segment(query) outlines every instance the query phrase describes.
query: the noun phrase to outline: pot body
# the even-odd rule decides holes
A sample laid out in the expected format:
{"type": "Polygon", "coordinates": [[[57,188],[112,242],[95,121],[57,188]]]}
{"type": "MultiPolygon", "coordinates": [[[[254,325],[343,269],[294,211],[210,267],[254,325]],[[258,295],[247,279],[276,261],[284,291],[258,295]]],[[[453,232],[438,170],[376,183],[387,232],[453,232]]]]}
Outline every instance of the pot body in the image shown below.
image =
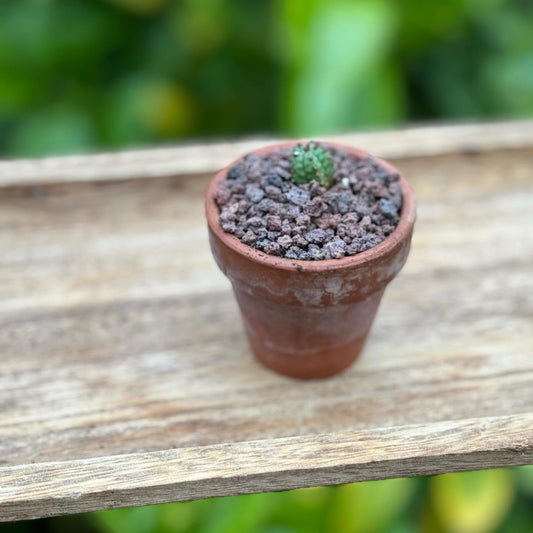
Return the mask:
{"type": "Polygon", "coordinates": [[[376,313],[383,291],[379,291],[365,298],[350,303],[316,307],[307,305],[291,306],[255,297],[244,291],[239,287],[233,287],[240,307],[250,345],[257,358],[268,367],[282,374],[304,379],[322,378],[335,374],[345,369],[357,358],[361,351],[376,313]]]}
{"type": "MultiPolygon", "coordinates": [[[[404,177],[399,178],[403,194],[403,203],[400,221],[395,231],[380,244],[362,253],[341,259],[318,261],[296,261],[268,255],[243,244],[235,237],[223,231],[218,221],[218,209],[213,199],[213,191],[218,181],[225,179],[229,165],[215,176],[206,194],[206,211],[211,249],[218,266],[231,282],[241,311],[246,332],[254,354],[266,366],[282,374],[303,379],[323,378],[338,373],[350,365],[360,354],[370,329],[386,286],[400,270],[407,259],[415,217],[415,207],[412,193],[404,177]]],[[[362,158],[368,154],[349,147],[334,145],[350,152],[355,158],[362,158]]],[[[278,145],[272,145],[256,152],[263,155],[278,145]]],[[[375,158],[384,167],[396,171],[390,164],[375,158]]]]}

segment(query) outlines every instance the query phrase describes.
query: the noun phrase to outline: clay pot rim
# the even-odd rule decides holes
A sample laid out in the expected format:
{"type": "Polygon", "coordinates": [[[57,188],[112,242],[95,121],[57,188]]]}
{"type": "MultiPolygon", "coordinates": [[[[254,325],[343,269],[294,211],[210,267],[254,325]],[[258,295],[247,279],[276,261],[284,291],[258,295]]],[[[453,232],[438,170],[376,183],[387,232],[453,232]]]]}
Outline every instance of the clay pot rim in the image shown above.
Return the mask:
{"type": "MultiPolygon", "coordinates": [[[[373,261],[391,252],[400,242],[408,237],[414,224],[416,216],[415,202],[413,192],[401,172],[388,162],[365,151],[341,143],[319,141],[322,144],[344,150],[359,160],[369,155],[377,162],[388,170],[400,174],[399,184],[402,190],[403,199],[401,215],[398,224],[393,232],[379,244],[363,252],[339,259],[317,260],[294,260],[267,254],[241,242],[237,237],[224,231],[219,222],[219,211],[213,196],[214,189],[219,181],[226,179],[227,171],[241,159],[244,155],[233,161],[217,173],[212,180],[206,193],[205,202],[206,217],[210,229],[218,239],[235,252],[258,264],[268,267],[291,271],[295,270],[313,272],[328,271],[354,268],[373,261]]],[[[306,143],[308,140],[296,140],[270,144],[249,152],[264,155],[279,147],[293,146],[299,143],[306,143]]]]}

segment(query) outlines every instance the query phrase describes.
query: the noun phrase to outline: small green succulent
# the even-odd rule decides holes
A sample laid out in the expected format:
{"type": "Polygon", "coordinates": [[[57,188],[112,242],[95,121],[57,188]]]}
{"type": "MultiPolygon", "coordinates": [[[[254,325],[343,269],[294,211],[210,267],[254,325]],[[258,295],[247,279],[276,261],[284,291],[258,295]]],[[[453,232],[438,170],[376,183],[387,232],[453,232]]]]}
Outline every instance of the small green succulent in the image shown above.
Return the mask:
{"type": "Polygon", "coordinates": [[[325,150],[317,145],[315,141],[311,141],[304,146],[298,144],[293,148],[291,156],[292,173],[294,182],[299,185],[315,180],[325,187],[330,188],[333,184],[333,174],[334,172],[333,161],[329,153],[325,150]]]}

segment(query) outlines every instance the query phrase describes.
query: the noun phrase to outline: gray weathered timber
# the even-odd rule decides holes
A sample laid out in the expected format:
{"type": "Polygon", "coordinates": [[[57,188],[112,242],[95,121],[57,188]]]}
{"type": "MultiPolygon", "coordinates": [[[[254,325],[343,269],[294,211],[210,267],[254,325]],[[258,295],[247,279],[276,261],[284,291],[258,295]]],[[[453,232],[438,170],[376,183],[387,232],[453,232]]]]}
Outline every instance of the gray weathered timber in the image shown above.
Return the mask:
{"type": "Polygon", "coordinates": [[[293,381],[264,370],[250,355],[228,282],[217,269],[209,253],[201,199],[209,179],[208,175],[185,175],[100,183],[78,182],[0,188],[0,520],[11,520],[187,499],[373,479],[533,463],[533,147],[518,147],[475,152],[459,146],[454,154],[397,157],[394,162],[412,182],[418,201],[418,218],[411,255],[402,274],[388,288],[365,352],[357,364],[336,378],[314,382],[293,381]]]}
{"type": "MultiPolygon", "coordinates": [[[[104,181],[215,172],[242,154],[270,143],[279,142],[279,138],[260,137],[229,142],[212,142],[208,144],[184,144],[173,146],[94,154],[0,161],[0,185],[33,185],[63,182],[104,181]]],[[[497,149],[530,147],[533,143],[533,120],[451,125],[417,126],[396,130],[340,134],[328,137],[329,140],[358,147],[385,158],[439,155],[449,153],[482,151],[497,149]]]]}
{"type": "Polygon", "coordinates": [[[498,417],[350,431],[243,442],[236,442],[199,447],[187,447],[154,452],[28,465],[21,467],[0,469],[0,474],[6,484],[11,484],[10,499],[0,507],[4,519],[19,519],[22,513],[27,518],[51,514],[75,513],[122,506],[142,505],[147,503],[176,501],[277,490],[404,476],[412,476],[484,468],[487,464],[510,465],[521,464],[531,460],[531,440],[523,442],[524,428],[533,424],[533,414],[508,417],[498,417]]]}

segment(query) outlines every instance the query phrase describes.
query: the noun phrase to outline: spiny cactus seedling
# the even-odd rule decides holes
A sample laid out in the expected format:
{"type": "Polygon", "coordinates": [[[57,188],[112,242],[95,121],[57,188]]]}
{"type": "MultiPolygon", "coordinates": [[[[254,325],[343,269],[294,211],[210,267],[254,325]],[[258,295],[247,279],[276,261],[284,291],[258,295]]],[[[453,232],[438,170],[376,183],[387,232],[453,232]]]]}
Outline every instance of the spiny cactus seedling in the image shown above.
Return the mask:
{"type": "Polygon", "coordinates": [[[333,161],[329,153],[325,150],[317,145],[314,141],[310,141],[305,147],[299,144],[293,148],[291,156],[292,173],[294,182],[300,185],[308,182],[314,179],[326,188],[330,188],[333,184],[333,174],[334,172],[333,161]]]}

